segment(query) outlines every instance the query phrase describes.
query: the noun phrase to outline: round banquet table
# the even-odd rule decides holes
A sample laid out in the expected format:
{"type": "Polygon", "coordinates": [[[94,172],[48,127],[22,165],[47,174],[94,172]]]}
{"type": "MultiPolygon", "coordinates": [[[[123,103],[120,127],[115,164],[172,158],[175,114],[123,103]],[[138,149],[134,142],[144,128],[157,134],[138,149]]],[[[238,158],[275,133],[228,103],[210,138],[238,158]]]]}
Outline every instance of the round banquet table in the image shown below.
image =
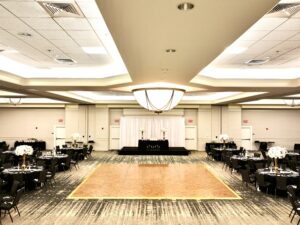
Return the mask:
{"type": "Polygon", "coordinates": [[[270,182],[273,188],[277,187],[276,186],[276,177],[280,176],[281,177],[286,177],[287,179],[287,185],[297,185],[299,181],[299,173],[288,169],[286,170],[279,169],[277,173],[274,169],[267,168],[263,168],[265,169],[259,169],[255,172],[257,173],[264,176],[265,181],[270,182]]]}
{"type": "Polygon", "coordinates": [[[222,152],[226,152],[231,154],[232,155],[238,155],[242,152],[241,151],[240,149],[230,148],[224,148],[226,149],[220,148],[213,148],[212,151],[212,155],[214,159],[220,161],[222,157],[221,158],[222,152]]]}
{"type": "Polygon", "coordinates": [[[58,168],[59,170],[63,170],[64,169],[60,167],[61,163],[66,163],[67,157],[70,157],[66,154],[58,154],[56,155],[45,155],[38,157],[38,160],[42,160],[44,162],[46,170],[47,169],[49,169],[51,165],[53,160],[57,161],[56,162],[55,164],[58,164],[58,168]]]}
{"type": "Polygon", "coordinates": [[[33,180],[40,177],[40,171],[41,173],[43,171],[43,167],[32,166],[25,169],[23,169],[16,167],[9,168],[2,171],[2,174],[5,180],[7,180],[9,188],[12,184],[14,179],[25,183],[25,188],[28,190],[33,190],[35,187],[35,182],[34,184],[33,180]]]}
{"type": "Polygon", "coordinates": [[[255,169],[256,167],[255,168],[255,163],[266,163],[267,161],[266,159],[259,157],[249,157],[237,155],[233,155],[231,158],[231,160],[237,160],[239,165],[243,168],[246,168],[246,165],[249,165],[251,169],[255,169]]]}

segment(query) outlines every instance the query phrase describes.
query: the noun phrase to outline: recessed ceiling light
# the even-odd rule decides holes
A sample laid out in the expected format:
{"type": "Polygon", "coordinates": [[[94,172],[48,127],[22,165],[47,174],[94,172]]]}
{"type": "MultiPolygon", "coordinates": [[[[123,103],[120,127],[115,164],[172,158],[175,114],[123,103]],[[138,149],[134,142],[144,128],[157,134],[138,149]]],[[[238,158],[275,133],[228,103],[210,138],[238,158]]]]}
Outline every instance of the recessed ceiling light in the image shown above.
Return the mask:
{"type": "Polygon", "coordinates": [[[20,36],[27,37],[32,37],[32,34],[25,32],[21,32],[17,34],[20,36]]]}
{"type": "Polygon", "coordinates": [[[182,3],[177,6],[179,10],[187,11],[193,9],[194,8],[194,4],[187,2],[183,3],[182,3]]]}
{"type": "Polygon", "coordinates": [[[176,49],[166,49],[166,52],[169,53],[175,53],[176,51],[176,49]]]}
{"type": "Polygon", "coordinates": [[[103,47],[82,47],[83,51],[88,54],[107,54],[106,49],[103,47]]]}

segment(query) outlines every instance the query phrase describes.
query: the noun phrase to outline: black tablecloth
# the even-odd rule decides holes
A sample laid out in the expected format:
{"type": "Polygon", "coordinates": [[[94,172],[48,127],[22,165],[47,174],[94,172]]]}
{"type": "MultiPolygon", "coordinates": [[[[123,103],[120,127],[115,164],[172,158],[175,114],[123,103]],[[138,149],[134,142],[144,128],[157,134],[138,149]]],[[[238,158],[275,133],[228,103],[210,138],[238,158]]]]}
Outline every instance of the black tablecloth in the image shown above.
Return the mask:
{"type": "Polygon", "coordinates": [[[45,150],[46,148],[46,142],[44,141],[16,141],[14,145],[15,149],[18,146],[22,145],[26,145],[33,146],[31,147],[35,150],[45,150]]]}
{"type": "Polygon", "coordinates": [[[142,151],[155,150],[168,150],[169,148],[169,144],[168,140],[139,140],[138,145],[138,149],[142,151]]]}
{"type": "Polygon", "coordinates": [[[44,170],[43,169],[42,167],[32,167],[31,169],[27,169],[23,170],[19,168],[12,168],[6,169],[2,171],[2,175],[5,180],[7,180],[9,188],[12,184],[14,179],[15,180],[23,181],[27,190],[32,190],[35,188],[35,184],[33,180],[40,177],[40,173],[44,170]]]}

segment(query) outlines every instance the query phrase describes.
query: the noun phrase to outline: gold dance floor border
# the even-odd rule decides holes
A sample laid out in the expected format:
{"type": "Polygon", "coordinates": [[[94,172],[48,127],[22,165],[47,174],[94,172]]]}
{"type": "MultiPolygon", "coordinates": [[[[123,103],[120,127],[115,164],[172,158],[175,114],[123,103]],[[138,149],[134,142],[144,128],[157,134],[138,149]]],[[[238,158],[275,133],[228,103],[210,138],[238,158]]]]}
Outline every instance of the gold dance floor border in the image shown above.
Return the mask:
{"type": "Polygon", "coordinates": [[[66,199],[170,199],[174,200],[179,199],[204,200],[223,199],[234,200],[241,199],[240,196],[229,187],[216,175],[206,166],[202,164],[99,164],[95,169],[66,199]]]}

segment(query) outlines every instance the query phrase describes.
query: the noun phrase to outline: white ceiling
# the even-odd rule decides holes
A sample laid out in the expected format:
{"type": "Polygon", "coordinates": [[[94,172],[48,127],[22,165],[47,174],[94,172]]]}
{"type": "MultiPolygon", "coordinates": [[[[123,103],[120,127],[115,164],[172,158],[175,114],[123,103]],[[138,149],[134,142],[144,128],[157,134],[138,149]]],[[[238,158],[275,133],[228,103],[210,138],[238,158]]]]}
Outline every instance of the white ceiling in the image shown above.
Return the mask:
{"type": "MultiPolygon", "coordinates": [[[[179,0],[167,1],[153,0],[149,1],[131,0],[124,1],[114,0],[66,0],[66,2],[76,2],[84,17],[51,17],[36,0],[0,0],[0,49],[5,50],[0,53],[0,88],[33,97],[47,97],[67,102],[86,103],[112,103],[128,101],[135,102],[130,92],[134,87],[149,86],[160,84],[184,87],[187,92],[182,102],[188,104],[231,104],[260,99],[276,99],[300,93],[299,59],[300,55],[300,11],[287,18],[284,14],[264,15],[276,5],[277,0],[257,0],[203,1],[189,0],[196,6],[190,11],[179,11],[176,6],[184,1],[179,0]],[[252,59],[268,59],[266,64],[248,67],[245,62],[252,59]],[[95,47],[105,50],[100,54],[90,54],[85,52],[84,47],[95,47]],[[72,58],[76,63],[61,64],[54,58],[72,58]],[[176,53],[165,53],[168,48],[176,49],[176,53]],[[19,33],[31,33],[31,37],[20,36],[19,33]]],[[[279,3],[299,2],[295,0],[284,0],[279,3]]]]}

